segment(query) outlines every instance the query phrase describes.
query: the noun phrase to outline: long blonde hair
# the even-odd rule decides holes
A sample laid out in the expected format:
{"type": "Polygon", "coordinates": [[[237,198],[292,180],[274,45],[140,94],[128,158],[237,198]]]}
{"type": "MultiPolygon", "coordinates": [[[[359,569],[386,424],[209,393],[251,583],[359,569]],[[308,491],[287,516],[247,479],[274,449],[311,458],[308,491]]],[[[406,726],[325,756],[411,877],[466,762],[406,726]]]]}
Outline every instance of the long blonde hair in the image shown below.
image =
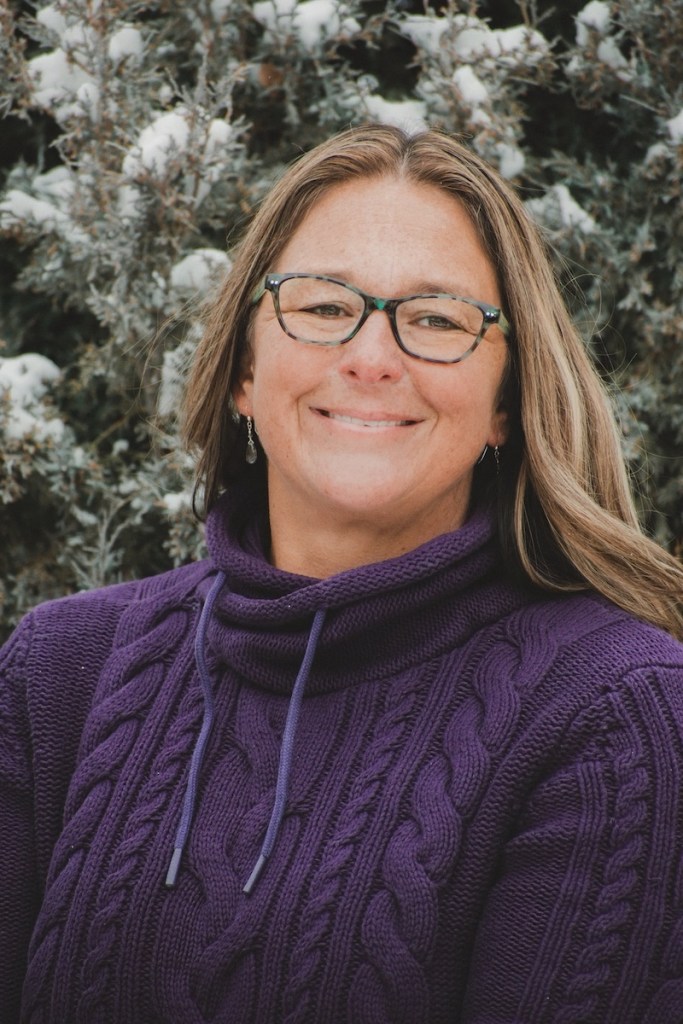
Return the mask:
{"type": "Polygon", "coordinates": [[[683,638],[683,566],[646,536],[639,527],[611,404],[563,302],[545,245],[515,191],[483,160],[451,136],[433,129],[411,136],[394,127],[367,125],[343,131],[308,153],[289,168],[262,203],[235,253],[232,269],[208,316],[187,386],[184,408],[184,438],[197,457],[197,479],[204,492],[204,513],[228,485],[245,473],[264,474],[262,458],[255,468],[244,464],[244,426],[232,416],[230,397],[247,355],[252,293],[310,209],[327,190],[348,180],[391,176],[435,186],[463,204],[474,221],[497,272],[505,312],[513,327],[503,399],[512,426],[498,478],[488,460],[475,473],[475,490],[496,490],[502,552],[510,571],[551,592],[594,589],[635,615],[683,638]]]}

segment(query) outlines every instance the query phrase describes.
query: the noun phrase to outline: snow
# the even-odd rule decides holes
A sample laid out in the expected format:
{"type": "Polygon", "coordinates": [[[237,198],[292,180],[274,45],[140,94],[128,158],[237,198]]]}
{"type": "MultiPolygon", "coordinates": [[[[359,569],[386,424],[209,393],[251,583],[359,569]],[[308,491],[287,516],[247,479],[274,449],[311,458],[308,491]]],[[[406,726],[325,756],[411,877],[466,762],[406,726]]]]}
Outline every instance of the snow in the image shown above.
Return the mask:
{"type": "MultiPolygon", "coordinates": [[[[121,496],[125,497],[139,493],[140,486],[139,481],[133,477],[122,477],[116,486],[116,492],[121,496]]],[[[135,507],[135,503],[133,503],[133,507],[135,507]]]]}
{"type": "MultiPolygon", "coordinates": [[[[217,118],[211,120],[206,130],[204,151],[202,180],[197,184],[195,195],[197,204],[201,204],[211,192],[211,186],[225,175],[225,150],[234,134],[232,126],[223,119],[217,118]]],[[[196,146],[200,145],[199,138],[196,146]]]]}
{"type": "Polygon", "coordinates": [[[487,41],[488,51],[493,58],[513,58],[516,64],[522,60],[526,64],[534,64],[549,52],[549,44],[543,35],[537,31],[524,26],[516,26],[505,29],[497,30],[490,30],[490,37],[487,41]]]}
{"type": "Polygon", "coordinates": [[[381,123],[401,128],[409,132],[415,133],[427,127],[426,116],[426,104],[418,100],[388,101],[378,95],[370,95],[362,97],[367,112],[370,118],[381,123]]]}
{"type": "Polygon", "coordinates": [[[189,254],[174,265],[171,271],[171,285],[177,292],[197,294],[206,292],[219,276],[229,271],[231,264],[226,252],[213,248],[200,248],[189,254]]]}
{"type": "Polygon", "coordinates": [[[171,160],[183,154],[187,148],[190,133],[188,122],[183,112],[170,112],[160,116],[142,131],[136,144],[125,157],[123,163],[123,171],[128,177],[133,178],[146,171],[158,178],[163,177],[171,160]]]}
{"type": "Polygon", "coordinates": [[[306,48],[315,49],[328,39],[342,32],[348,34],[360,31],[360,26],[355,18],[347,18],[342,22],[339,16],[339,5],[337,0],[304,0],[298,4],[296,0],[258,0],[253,5],[252,11],[254,18],[274,35],[278,37],[282,35],[283,29],[294,31],[306,48]],[[282,24],[288,21],[289,27],[282,24]]]}
{"type": "Polygon", "coordinates": [[[201,334],[198,324],[195,322],[187,337],[175,348],[166,350],[163,356],[160,385],[157,400],[157,412],[162,417],[175,417],[182,401],[186,372],[193,357],[201,334]]]}
{"type": "Polygon", "coordinates": [[[471,109],[470,119],[472,123],[484,129],[490,127],[492,124],[492,118],[485,110],[480,107],[471,109]]]}
{"type": "Polygon", "coordinates": [[[595,55],[600,63],[612,69],[620,81],[627,83],[631,81],[635,74],[635,68],[629,62],[621,51],[615,38],[609,35],[611,20],[610,5],[602,0],[592,0],[576,17],[576,44],[588,52],[581,56],[573,55],[566,66],[569,77],[583,74],[586,60],[593,61],[592,48],[595,47],[595,55]],[[596,35],[604,38],[598,38],[596,47],[596,35]]]}
{"type": "Polygon", "coordinates": [[[68,217],[53,204],[45,200],[34,197],[20,189],[10,189],[0,204],[0,225],[3,229],[26,222],[42,227],[47,230],[56,230],[61,227],[67,227],[68,217]]]}
{"type": "Polygon", "coordinates": [[[165,494],[161,500],[166,509],[172,516],[177,515],[185,510],[191,508],[192,500],[192,494],[188,491],[182,491],[178,492],[165,494]]]}
{"type": "MultiPolygon", "coordinates": [[[[643,165],[647,166],[654,162],[668,158],[669,154],[669,148],[665,143],[661,142],[654,144],[648,148],[643,165]]],[[[680,130],[683,134],[683,125],[680,130]]],[[[681,111],[681,116],[683,119],[683,111],[681,111]]]]}
{"type": "Polygon", "coordinates": [[[122,220],[130,222],[136,220],[140,216],[143,211],[142,201],[143,199],[140,189],[136,186],[132,185],[123,185],[119,187],[116,201],[118,213],[122,220]]]}
{"type": "Polygon", "coordinates": [[[41,24],[61,37],[67,28],[67,22],[63,14],[57,10],[56,5],[50,4],[36,12],[35,17],[37,22],[41,24]]]}
{"type": "Polygon", "coordinates": [[[451,33],[448,43],[449,52],[463,61],[474,63],[488,57],[505,64],[515,63],[536,64],[549,50],[549,45],[542,33],[522,25],[495,30],[473,15],[456,14],[452,19],[414,15],[406,17],[400,24],[400,32],[409,38],[415,45],[434,55],[443,45],[442,37],[447,28],[451,33]]]}
{"type": "Polygon", "coordinates": [[[616,43],[611,37],[600,42],[597,49],[597,56],[600,61],[616,70],[621,70],[628,67],[628,62],[619,49],[616,43]]]}
{"type": "Polygon", "coordinates": [[[525,165],[525,158],[523,153],[518,147],[505,143],[500,143],[497,148],[498,152],[500,173],[507,179],[511,179],[522,173],[525,165]]]}
{"type": "Polygon", "coordinates": [[[93,122],[99,120],[99,106],[100,92],[98,86],[93,82],[84,82],[77,90],[76,95],[77,103],[69,111],[77,115],[82,112],[87,114],[93,122]]]}
{"type": "Polygon", "coordinates": [[[325,39],[334,34],[339,28],[338,5],[332,0],[308,0],[297,5],[295,15],[297,34],[306,47],[313,48],[321,44],[325,39]]]}
{"type": "Polygon", "coordinates": [[[42,401],[50,385],[60,377],[60,370],[49,358],[36,353],[28,353],[17,357],[0,357],[0,393],[9,404],[6,426],[6,436],[17,439],[31,433],[40,439],[60,440],[64,430],[64,423],[59,418],[46,418],[47,409],[42,401]]]}
{"type": "Polygon", "coordinates": [[[71,170],[63,164],[49,171],[33,177],[33,188],[43,196],[61,203],[70,202],[75,190],[75,179],[71,170]]]}
{"type": "Polygon", "coordinates": [[[579,13],[576,17],[576,41],[579,46],[584,47],[590,42],[590,29],[602,35],[607,34],[611,19],[610,4],[604,0],[591,0],[579,13]]]}
{"type": "Polygon", "coordinates": [[[674,118],[667,121],[666,123],[669,134],[672,140],[676,144],[683,144],[683,108],[674,118]]]}
{"type": "Polygon", "coordinates": [[[526,205],[532,214],[542,221],[559,222],[560,226],[570,228],[577,228],[587,234],[593,232],[596,228],[596,224],[593,218],[577,203],[566,186],[562,184],[555,184],[542,198],[528,200],[526,205]]]}
{"type": "MultiPolygon", "coordinates": [[[[87,244],[88,238],[84,231],[71,217],[70,206],[75,190],[75,176],[69,168],[63,165],[33,177],[32,190],[37,194],[33,195],[21,189],[10,189],[0,203],[0,228],[7,229],[23,225],[45,232],[54,231],[71,245],[76,246],[87,244]]],[[[47,259],[43,267],[46,272],[51,268],[47,259]]]]}
{"type": "Polygon", "coordinates": [[[131,26],[124,26],[112,35],[108,44],[108,51],[110,59],[115,62],[122,60],[128,57],[140,57],[143,51],[143,39],[140,31],[131,26]]]}
{"type": "MultiPolygon", "coordinates": [[[[470,108],[470,120],[473,124],[485,129],[491,125],[491,117],[487,110],[483,109],[483,105],[488,105],[490,98],[489,90],[477,75],[471,66],[467,64],[463,64],[454,71],[452,78],[455,87],[460,96],[462,103],[470,108]]],[[[512,177],[518,172],[513,172],[508,176],[512,177]]]]}
{"type": "Polygon", "coordinates": [[[471,66],[467,65],[462,65],[456,69],[453,75],[453,81],[463,101],[472,106],[477,106],[487,102],[489,98],[489,94],[488,90],[484,84],[477,76],[471,66]]]}
{"type": "Polygon", "coordinates": [[[410,15],[402,20],[400,24],[400,31],[416,46],[432,54],[439,50],[443,33],[449,26],[449,19],[422,15],[410,15]]]}
{"type": "Polygon", "coordinates": [[[80,23],[76,23],[67,27],[62,34],[61,39],[61,47],[65,52],[83,56],[92,51],[97,46],[97,34],[90,26],[80,23]]]}
{"type": "Polygon", "coordinates": [[[207,157],[212,157],[221,149],[228,144],[233,134],[231,126],[224,119],[212,119],[209,126],[207,134],[207,142],[206,151],[207,157]]]}
{"type": "Polygon", "coordinates": [[[477,18],[463,15],[458,15],[455,20],[458,30],[453,41],[452,48],[454,53],[461,59],[475,61],[488,53],[491,34],[491,29],[477,18]]]}
{"type": "Polygon", "coordinates": [[[63,49],[57,49],[49,53],[35,57],[27,62],[28,74],[33,86],[33,96],[38,105],[49,109],[56,108],[55,114],[63,116],[63,112],[58,109],[66,103],[71,103],[79,87],[84,84],[93,82],[92,77],[68,59],[63,49]]]}

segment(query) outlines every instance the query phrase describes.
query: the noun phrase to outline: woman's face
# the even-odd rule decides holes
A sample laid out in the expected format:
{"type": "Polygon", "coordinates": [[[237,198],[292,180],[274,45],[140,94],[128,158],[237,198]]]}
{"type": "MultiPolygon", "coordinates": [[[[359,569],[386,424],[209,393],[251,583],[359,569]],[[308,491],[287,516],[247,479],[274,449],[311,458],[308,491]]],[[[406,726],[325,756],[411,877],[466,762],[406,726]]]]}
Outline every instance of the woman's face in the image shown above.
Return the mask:
{"type": "MultiPolygon", "coordinates": [[[[354,339],[338,347],[321,347],[292,340],[279,326],[270,292],[265,292],[253,320],[251,362],[234,395],[240,413],[251,416],[267,456],[271,527],[275,535],[282,524],[291,531],[353,530],[400,538],[403,551],[462,524],[467,513],[474,466],[484,447],[504,444],[507,418],[498,401],[507,356],[505,339],[497,327],[489,328],[478,348],[460,364],[431,364],[405,354],[396,344],[386,313],[374,311],[354,339]]],[[[430,291],[446,292],[500,306],[496,275],[471,220],[459,202],[436,187],[390,178],[356,180],[333,188],[309,212],[269,271],[331,275],[376,296],[390,298],[430,291]]]]}

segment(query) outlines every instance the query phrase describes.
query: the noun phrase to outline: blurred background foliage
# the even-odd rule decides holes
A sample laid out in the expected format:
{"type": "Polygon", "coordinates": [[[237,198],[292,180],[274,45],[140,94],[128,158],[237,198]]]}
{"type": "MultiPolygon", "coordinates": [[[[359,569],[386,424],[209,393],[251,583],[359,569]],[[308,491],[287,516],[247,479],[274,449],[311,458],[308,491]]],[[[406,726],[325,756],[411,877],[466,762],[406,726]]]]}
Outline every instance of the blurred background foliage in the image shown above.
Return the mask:
{"type": "Polygon", "coordinates": [[[191,464],[178,445],[175,417],[184,373],[198,334],[197,308],[229,265],[229,252],[260,199],[290,160],[347,124],[377,119],[414,128],[430,123],[458,133],[517,185],[553,247],[567,300],[601,372],[610,383],[646,529],[673,552],[683,554],[683,204],[683,0],[637,0],[548,3],[543,0],[456,0],[434,8],[414,0],[155,0],[56,0],[53,4],[0,1],[0,496],[0,629],[5,633],[27,607],[45,598],[161,570],[202,554],[202,534],[190,511],[191,464]]]}

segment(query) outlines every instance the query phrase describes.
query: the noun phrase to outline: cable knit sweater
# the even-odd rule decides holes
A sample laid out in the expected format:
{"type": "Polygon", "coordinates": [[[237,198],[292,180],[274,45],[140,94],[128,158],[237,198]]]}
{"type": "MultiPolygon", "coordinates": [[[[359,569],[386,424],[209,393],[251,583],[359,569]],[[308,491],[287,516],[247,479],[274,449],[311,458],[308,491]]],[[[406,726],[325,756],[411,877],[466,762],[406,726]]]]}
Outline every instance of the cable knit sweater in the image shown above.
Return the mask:
{"type": "Polygon", "coordinates": [[[3,651],[0,667],[0,1019],[3,1024],[285,1024],[511,1024],[515,1022],[680,1024],[683,1020],[683,647],[592,594],[554,599],[515,587],[502,576],[490,514],[478,512],[461,528],[399,558],[317,581],[286,574],[266,563],[259,538],[222,499],[208,521],[209,560],[161,576],[44,604],[27,617],[3,651]],[[250,895],[243,893],[272,812],[284,725],[314,614],[326,610],[296,724],[285,813],[270,856],[250,895]],[[212,722],[198,776],[192,820],[174,888],[165,883],[205,708],[194,649],[198,618],[219,569],[226,575],[208,619],[202,652],[211,681],[212,722]]]}

